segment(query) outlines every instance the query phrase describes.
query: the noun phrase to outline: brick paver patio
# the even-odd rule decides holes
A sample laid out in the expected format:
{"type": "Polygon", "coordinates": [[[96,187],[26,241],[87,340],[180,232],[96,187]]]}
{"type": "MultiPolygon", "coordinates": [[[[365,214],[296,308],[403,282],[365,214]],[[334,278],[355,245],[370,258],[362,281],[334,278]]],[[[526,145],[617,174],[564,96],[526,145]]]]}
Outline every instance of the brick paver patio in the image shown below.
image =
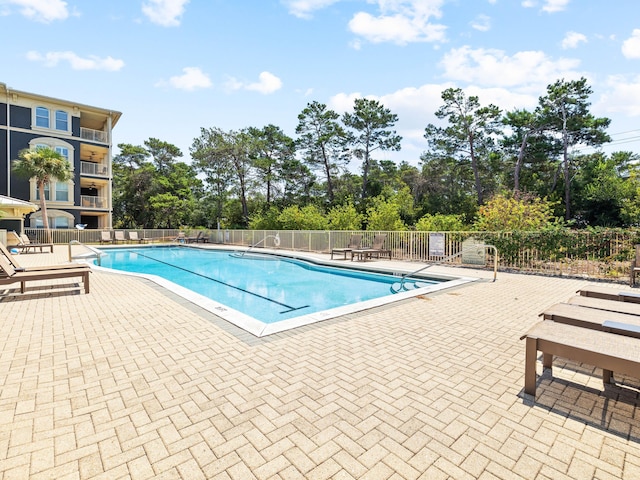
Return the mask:
{"type": "MultiPolygon", "coordinates": [[[[522,395],[524,372],[524,342],[519,339],[545,307],[567,299],[588,281],[502,273],[495,284],[484,280],[463,288],[409,300],[259,339],[142,279],[95,271],[91,276],[91,293],[85,296],[78,288],[50,289],[52,282],[0,297],[0,479],[190,479],[209,478],[232,479],[477,479],[640,479],[640,381],[629,378],[621,385],[603,387],[599,372],[587,365],[555,361],[554,376],[542,376],[535,402],[522,395]]],[[[53,254],[29,254],[18,257],[26,265],[61,262],[67,250],[58,245],[53,254]]],[[[433,271],[491,278],[493,273],[437,267],[433,271]]]]}

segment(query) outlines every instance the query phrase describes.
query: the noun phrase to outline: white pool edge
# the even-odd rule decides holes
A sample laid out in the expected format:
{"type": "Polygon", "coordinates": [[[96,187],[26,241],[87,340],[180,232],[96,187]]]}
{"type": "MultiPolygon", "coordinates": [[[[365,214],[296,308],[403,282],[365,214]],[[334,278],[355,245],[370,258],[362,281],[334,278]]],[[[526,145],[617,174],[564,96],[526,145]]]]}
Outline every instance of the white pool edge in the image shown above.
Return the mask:
{"type": "MultiPolygon", "coordinates": [[[[378,298],[355,303],[272,323],[263,322],[241,312],[195,292],[157,275],[129,272],[93,265],[94,269],[114,274],[138,277],[146,279],[240,328],[257,337],[261,337],[281,332],[377,307],[394,303],[402,300],[461,286],[479,280],[479,278],[471,277],[451,277],[447,275],[433,275],[433,278],[452,278],[452,279],[435,284],[378,298]]],[[[322,263],[315,260],[305,259],[296,256],[295,259],[307,261],[313,264],[336,268],[336,264],[322,263]]],[[[393,268],[394,275],[411,272],[399,272],[397,268],[393,268]]],[[[380,269],[367,271],[382,273],[380,269]]],[[[353,270],[367,270],[359,267],[353,270]]]]}

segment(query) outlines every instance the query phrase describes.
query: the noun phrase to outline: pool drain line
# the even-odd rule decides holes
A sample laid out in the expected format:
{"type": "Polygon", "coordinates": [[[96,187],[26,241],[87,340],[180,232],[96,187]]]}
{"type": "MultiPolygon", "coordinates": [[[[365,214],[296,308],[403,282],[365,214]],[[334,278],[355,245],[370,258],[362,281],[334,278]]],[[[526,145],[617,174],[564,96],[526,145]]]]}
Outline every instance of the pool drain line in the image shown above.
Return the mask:
{"type": "Polygon", "coordinates": [[[288,313],[310,307],[307,305],[299,307],[294,307],[269,298],[242,288],[227,283],[217,279],[173,264],[168,262],[163,261],[135,251],[127,250],[128,251],[143,257],[169,266],[201,277],[223,285],[227,287],[232,288],[281,306],[287,309],[278,313],[283,314],[288,313]]]}

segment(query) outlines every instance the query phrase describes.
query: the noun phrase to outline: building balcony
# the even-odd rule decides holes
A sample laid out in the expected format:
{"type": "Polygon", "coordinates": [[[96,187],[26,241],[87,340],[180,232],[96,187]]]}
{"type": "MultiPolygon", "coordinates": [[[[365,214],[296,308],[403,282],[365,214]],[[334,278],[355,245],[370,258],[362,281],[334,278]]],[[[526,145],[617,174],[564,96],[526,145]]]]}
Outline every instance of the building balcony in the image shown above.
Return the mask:
{"type": "Polygon", "coordinates": [[[109,143],[108,133],[102,130],[96,130],[88,128],[82,127],[80,129],[80,136],[82,139],[97,143],[109,143]]]}
{"type": "Polygon", "coordinates": [[[98,209],[105,209],[108,207],[107,202],[105,197],[84,195],[81,195],[81,205],[83,208],[98,209]]]}
{"type": "Polygon", "coordinates": [[[97,163],[93,162],[81,161],[81,175],[87,175],[105,177],[109,177],[109,169],[107,163],[97,163]]]}

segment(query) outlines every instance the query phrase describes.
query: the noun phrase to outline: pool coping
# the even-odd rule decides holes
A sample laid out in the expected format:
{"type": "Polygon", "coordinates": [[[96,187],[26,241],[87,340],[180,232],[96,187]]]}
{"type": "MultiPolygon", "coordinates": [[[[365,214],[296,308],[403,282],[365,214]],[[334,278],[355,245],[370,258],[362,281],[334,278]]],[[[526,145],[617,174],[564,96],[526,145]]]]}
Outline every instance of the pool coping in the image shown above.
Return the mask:
{"type": "MultiPolygon", "coordinates": [[[[437,284],[385,296],[304,315],[272,323],[264,322],[195,292],[157,275],[117,270],[93,264],[92,268],[114,274],[144,278],[257,337],[262,337],[327,320],[336,318],[423,295],[431,294],[481,280],[479,278],[466,276],[454,277],[442,274],[430,273],[428,278],[446,280],[437,284]]],[[[256,254],[301,260],[316,265],[331,267],[351,269],[397,276],[413,272],[419,269],[407,270],[375,263],[375,269],[371,264],[350,262],[343,267],[335,261],[325,261],[297,252],[267,249],[261,248],[256,254]]],[[[152,248],[176,246],[205,250],[222,250],[240,253],[247,250],[241,250],[236,246],[214,245],[205,246],[191,245],[157,244],[153,245],[116,245],[100,248],[106,250],[126,248],[152,248]]]]}

